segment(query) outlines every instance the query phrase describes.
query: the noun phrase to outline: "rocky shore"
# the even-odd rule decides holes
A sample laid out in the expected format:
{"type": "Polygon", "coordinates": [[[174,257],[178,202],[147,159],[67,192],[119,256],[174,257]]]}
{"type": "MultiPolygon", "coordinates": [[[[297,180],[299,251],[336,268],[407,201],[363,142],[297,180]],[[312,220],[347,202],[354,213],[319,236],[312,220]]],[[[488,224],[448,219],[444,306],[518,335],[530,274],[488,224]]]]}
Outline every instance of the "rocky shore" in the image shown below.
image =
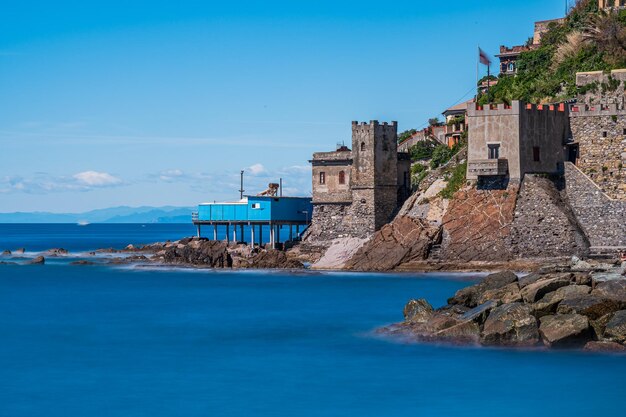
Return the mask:
{"type": "Polygon", "coordinates": [[[404,309],[404,321],[378,330],[380,334],[401,338],[408,341],[514,347],[581,348],[593,351],[626,352],[626,263],[616,264],[590,263],[573,258],[569,265],[549,268],[520,278],[514,272],[501,272],[489,275],[478,284],[459,290],[444,307],[435,309],[424,299],[409,300],[404,309]]]}
{"type": "Polygon", "coordinates": [[[304,269],[304,265],[297,257],[283,251],[261,248],[253,249],[246,245],[240,244],[230,244],[220,241],[212,241],[202,238],[193,237],[171,242],[162,242],[139,246],[129,245],[123,249],[106,248],[82,254],[70,254],[67,250],[60,248],[51,249],[39,254],[33,259],[23,260],[24,249],[18,252],[4,251],[1,255],[11,261],[1,261],[0,264],[19,265],[40,265],[45,264],[46,258],[79,257],[72,265],[82,266],[107,264],[112,265],[134,264],[150,266],[173,266],[199,268],[272,269],[304,269]]]}

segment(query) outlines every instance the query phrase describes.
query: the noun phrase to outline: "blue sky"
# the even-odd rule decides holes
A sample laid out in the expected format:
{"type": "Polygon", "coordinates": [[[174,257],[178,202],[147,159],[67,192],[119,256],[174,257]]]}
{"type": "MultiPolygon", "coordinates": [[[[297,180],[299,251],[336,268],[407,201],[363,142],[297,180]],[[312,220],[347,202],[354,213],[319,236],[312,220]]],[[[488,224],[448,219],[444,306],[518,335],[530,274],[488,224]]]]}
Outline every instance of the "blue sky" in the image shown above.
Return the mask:
{"type": "Polygon", "coordinates": [[[0,3],[0,211],[81,211],[120,205],[186,205],[237,197],[239,170],[246,169],[247,192],[257,193],[269,182],[284,178],[286,194],[310,195],[309,160],[313,151],[332,150],[339,141],[350,141],[351,120],[399,121],[400,131],[420,126],[449,106],[469,97],[476,80],[476,45],[495,55],[500,44],[521,44],[532,34],[533,22],[563,16],[563,0],[532,0],[509,2],[487,2],[483,0],[417,1],[185,1],[26,1],[0,3]]]}

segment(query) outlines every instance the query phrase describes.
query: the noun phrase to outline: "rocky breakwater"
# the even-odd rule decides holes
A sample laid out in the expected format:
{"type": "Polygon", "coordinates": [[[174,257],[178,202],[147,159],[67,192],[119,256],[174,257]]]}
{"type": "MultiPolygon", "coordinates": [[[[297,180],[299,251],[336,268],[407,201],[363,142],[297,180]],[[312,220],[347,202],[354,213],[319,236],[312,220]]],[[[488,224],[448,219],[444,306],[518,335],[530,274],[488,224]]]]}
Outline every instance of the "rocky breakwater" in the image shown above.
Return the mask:
{"type": "Polygon", "coordinates": [[[594,351],[626,351],[626,265],[594,265],[576,260],[569,266],[547,272],[533,274],[520,278],[513,272],[500,272],[488,276],[478,284],[459,290],[444,307],[435,310],[425,299],[410,300],[404,309],[405,321],[379,330],[382,334],[400,337],[413,341],[512,347],[582,348],[594,351]]]}
{"type": "Polygon", "coordinates": [[[149,245],[132,249],[139,252],[153,252],[154,254],[148,258],[150,262],[162,264],[211,268],[268,269],[301,269],[305,266],[297,260],[290,258],[286,252],[276,250],[252,248],[242,244],[230,244],[220,241],[212,241],[200,238],[187,238],[180,241],[149,245]]]}

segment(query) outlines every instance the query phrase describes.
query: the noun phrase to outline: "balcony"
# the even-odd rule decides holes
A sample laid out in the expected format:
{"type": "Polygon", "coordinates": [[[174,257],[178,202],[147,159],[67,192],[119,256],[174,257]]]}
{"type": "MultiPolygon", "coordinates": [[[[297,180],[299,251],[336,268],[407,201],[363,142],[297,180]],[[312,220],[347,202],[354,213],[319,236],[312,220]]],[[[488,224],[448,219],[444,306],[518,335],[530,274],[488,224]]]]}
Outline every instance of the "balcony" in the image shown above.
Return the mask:
{"type": "Polygon", "coordinates": [[[505,158],[501,158],[499,159],[471,160],[468,163],[468,170],[470,175],[481,177],[482,176],[506,176],[508,173],[508,160],[505,158]]]}

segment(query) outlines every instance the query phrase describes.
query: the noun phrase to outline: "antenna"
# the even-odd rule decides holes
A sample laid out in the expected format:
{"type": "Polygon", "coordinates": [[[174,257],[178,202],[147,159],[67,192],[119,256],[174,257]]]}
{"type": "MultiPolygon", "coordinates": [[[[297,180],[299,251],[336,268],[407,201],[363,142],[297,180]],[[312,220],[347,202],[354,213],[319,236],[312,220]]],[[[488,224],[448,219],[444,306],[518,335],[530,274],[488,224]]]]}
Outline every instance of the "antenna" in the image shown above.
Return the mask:
{"type": "Polygon", "coordinates": [[[240,199],[243,199],[243,193],[245,192],[244,187],[244,170],[241,170],[240,175],[240,191],[239,189],[240,195],[240,199]]]}

